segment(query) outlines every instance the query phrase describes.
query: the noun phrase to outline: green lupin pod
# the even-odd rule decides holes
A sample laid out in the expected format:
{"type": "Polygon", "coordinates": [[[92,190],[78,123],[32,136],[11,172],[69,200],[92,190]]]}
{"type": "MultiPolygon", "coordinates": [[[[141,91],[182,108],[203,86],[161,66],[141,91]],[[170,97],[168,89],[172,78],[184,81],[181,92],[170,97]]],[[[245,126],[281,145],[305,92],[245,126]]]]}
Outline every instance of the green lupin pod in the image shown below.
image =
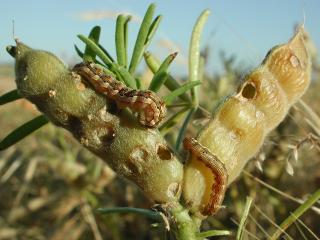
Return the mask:
{"type": "Polygon", "coordinates": [[[40,111],[44,113],[48,119],[57,125],[69,130],[80,143],[105,161],[120,175],[130,179],[138,185],[149,198],[159,203],[165,203],[177,201],[180,197],[183,173],[183,166],[174,155],[157,129],[149,129],[139,125],[135,117],[129,111],[116,109],[104,96],[97,93],[77,74],[69,70],[66,65],[51,53],[32,49],[17,40],[17,47],[11,46],[7,47],[7,51],[15,58],[16,82],[19,94],[34,103],[40,111]]]}

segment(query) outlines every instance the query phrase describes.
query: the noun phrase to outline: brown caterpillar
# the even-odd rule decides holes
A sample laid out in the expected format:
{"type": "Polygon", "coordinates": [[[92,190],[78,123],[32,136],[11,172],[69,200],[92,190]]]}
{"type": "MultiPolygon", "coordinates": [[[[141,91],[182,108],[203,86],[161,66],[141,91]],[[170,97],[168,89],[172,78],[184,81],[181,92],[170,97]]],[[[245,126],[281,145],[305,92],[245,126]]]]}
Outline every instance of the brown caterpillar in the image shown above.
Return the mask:
{"type": "Polygon", "coordinates": [[[193,156],[195,158],[199,161],[208,169],[212,172],[213,179],[212,177],[206,181],[212,181],[211,185],[207,185],[212,189],[208,189],[210,194],[207,195],[208,200],[206,200],[209,204],[205,205],[201,210],[201,214],[208,215],[212,214],[218,210],[223,200],[228,181],[228,176],[227,171],[223,163],[205,147],[200,144],[196,139],[192,138],[184,138],[184,148],[189,151],[193,156]]]}
{"type": "MultiPolygon", "coordinates": [[[[264,139],[269,132],[277,126],[283,120],[291,106],[301,97],[308,87],[310,82],[311,63],[310,58],[304,43],[304,33],[303,28],[300,28],[293,38],[286,44],[275,47],[268,53],[261,65],[246,76],[237,93],[227,99],[217,110],[214,116],[207,125],[200,133],[197,141],[216,157],[218,161],[223,163],[226,169],[229,185],[238,176],[249,159],[255,155],[263,143],[264,139]]],[[[215,187],[212,184],[222,185],[218,180],[223,177],[217,175],[225,174],[217,169],[216,173],[210,168],[213,166],[206,164],[213,159],[208,153],[199,151],[197,146],[192,147],[187,145],[187,149],[191,149],[191,157],[185,168],[183,194],[185,200],[193,213],[200,213],[203,215],[208,215],[213,214],[216,210],[215,199],[210,197],[220,193],[216,190],[225,186],[215,187]]]]}
{"type": "Polygon", "coordinates": [[[109,75],[106,75],[101,68],[99,68],[96,64],[83,62],[74,66],[73,71],[74,71],[83,77],[92,84],[96,91],[105,95],[110,99],[116,102],[116,103],[119,108],[123,108],[128,107],[133,111],[138,113],[138,119],[141,125],[148,127],[156,127],[159,123],[166,115],[166,108],[163,101],[153,92],[148,90],[138,90],[132,89],[126,86],[121,82],[109,75]]]}

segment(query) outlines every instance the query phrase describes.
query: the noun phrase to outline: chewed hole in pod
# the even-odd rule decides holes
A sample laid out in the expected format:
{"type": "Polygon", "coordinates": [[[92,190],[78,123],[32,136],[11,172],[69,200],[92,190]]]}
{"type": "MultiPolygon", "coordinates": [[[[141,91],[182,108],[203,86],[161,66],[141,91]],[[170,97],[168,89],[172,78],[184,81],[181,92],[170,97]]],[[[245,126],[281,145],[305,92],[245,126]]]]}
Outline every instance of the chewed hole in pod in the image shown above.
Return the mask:
{"type": "Polygon", "coordinates": [[[172,155],[173,156],[170,150],[167,146],[163,145],[158,145],[157,150],[157,154],[161,160],[168,160],[172,159],[172,155]]]}
{"type": "Polygon", "coordinates": [[[254,99],[257,93],[256,86],[251,82],[247,82],[249,83],[245,83],[245,85],[242,89],[241,95],[245,98],[248,99],[254,99]]]}

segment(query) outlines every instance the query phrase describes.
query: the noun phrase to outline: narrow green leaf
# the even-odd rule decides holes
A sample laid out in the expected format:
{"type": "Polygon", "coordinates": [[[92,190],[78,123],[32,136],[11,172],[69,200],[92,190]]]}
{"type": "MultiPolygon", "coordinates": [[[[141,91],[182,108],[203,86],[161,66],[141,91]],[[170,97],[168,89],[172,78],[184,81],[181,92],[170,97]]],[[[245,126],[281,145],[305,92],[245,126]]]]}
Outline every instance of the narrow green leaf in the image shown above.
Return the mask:
{"type": "Polygon", "coordinates": [[[117,61],[120,66],[126,67],[126,55],[125,36],[125,31],[124,26],[126,21],[126,17],[122,14],[117,17],[116,23],[115,42],[117,58],[117,61]]]}
{"type": "Polygon", "coordinates": [[[162,16],[160,15],[158,15],[153,21],[149,29],[149,30],[145,44],[147,47],[151,41],[158,28],[160,23],[162,19],[162,16]]]}
{"type": "Polygon", "coordinates": [[[146,47],[145,43],[146,43],[153,17],[155,9],[155,4],[151,4],[148,8],[141,24],[140,29],[138,33],[133,52],[129,68],[129,72],[133,75],[134,74],[139,63],[140,62],[146,47]]]}
{"type": "Polygon", "coordinates": [[[100,48],[99,45],[98,45],[92,40],[83,35],[79,34],[78,37],[80,40],[84,42],[87,46],[88,47],[90,47],[95,53],[108,67],[112,65],[112,61],[109,57],[105,52],[105,51],[100,48]]]}
{"type": "Polygon", "coordinates": [[[175,108],[186,107],[189,106],[187,107],[192,107],[192,105],[190,103],[186,102],[183,102],[179,103],[166,105],[167,108],[175,108]]]}
{"type": "Polygon", "coordinates": [[[141,89],[142,87],[142,82],[140,78],[137,77],[135,78],[137,89],[141,89]]]}
{"type": "Polygon", "coordinates": [[[171,54],[163,61],[158,70],[158,72],[161,71],[167,71],[170,65],[176,57],[178,53],[179,52],[175,52],[171,54]]]}
{"type": "MultiPolygon", "coordinates": [[[[83,56],[83,60],[87,62],[95,62],[96,53],[91,47],[87,45],[85,48],[84,54],[83,56]]],[[[100,34],[101,30],[100,26],[96,26],[94,27],[93,27],[89,34],[88,38],[94,42],[94,43],[98,44],[99,42],[100,34]]]]}
{"type": "Polygon", "coordinates": [[[158,70],[160,66],[160,64],[158,60],[150,51],[146,51],[144,54],[144,59],[150,70],[154,73],[156,73],[158,70]]]}
{"type": "Polygon", "coordinates": [[[280,224],[279,229],[277,229],[271,237],[270,239],[273,240],[279,239],[280,235],[293,223],[295,222],[297,218],[298,218],[305,212],[315,204],[320,198],[320,188],[315,192],[301,205],[289,216],[280,224]]]}
{"type": "Polygon", "coordinates": [[[182,95],[188,91],[196,86],[201,84],[201,82],[199,81],[192,81],[194,82],[189,82],[184,84],[170,93],[162,99],[164,100],[166,105],[167,105],[171,104],[174,100],[176,98],[182,95]]]}
{"type": "Polygon", "coordinates": [[[137,88],[136,84],[136,80],[128,71],[128,70],[123,67],[119,66],[117,69],[117,70],[121,76],[121,77],[124,81],[124,82],[128,87],[136,89],[137,88]]]}
{"type": "Polygon", "coordinates": [[[4,94],[5,95],[0,96],[0,105],[3,105],[10,102],[20,99],[22,97],[19,94],[17,89],[13,90],[4,94]]]}
{"type": "Polygon", "coordinates": [[[125,66],[128,70],[128,40],[129,42],[128,37],[129,39],[128,32],[128,27],[130,20],[131,22],[132,16],[128,15],[130,16],[126,16],[125,22],[124,25],[124,39],[125,55],[125,66]]]}
{"type": "Polygon", "coordinates": [[[227,236],[232,234],[232,232],[231,231],[223,230],[209,230],[209,231],[197,233],[196,235],[197,237],[202,239],[205,238],[217,236],[227,236]]]}
{"type": "Polygon", "coordinates": [[[238,229],[237,233],[236,240],[241,240],[242,238],[243,230],[244,232],[246,222],[249,212],[252,202],[253,199],[251,197],[247,197],[246,202],[243,213],[242,214],[242,215],[238,229]]]}
{"type": "MultiPolygon", "coordinates": [[[[105,64],[101,63],[100,61],[95,59],[94,62],[102,67],[105,71],[106,72],[109,74],[114,75],[114,73],[113,73],[108,69],[106,68],[105,64]]],[[[78,55],[82,58],[83,58],[84,53],[75,45],[74,46],[76,51],[78,55]]]]}
{"type": "Polygon", "coordinates": [[[163,62],[160,66],[158,70],[155,74],[149,86],[149,90],[151,90],[155,92],[157,92],[165,82],[166,81],[168,77],[168,73],[167,72],[168,68],[177,55],[177,51],[176,53],[170,54],[163,62]]]}
{"type": "Polygon", "coordinates": [[[186,129],[193,116],[194,112],[195,114],[196,108],[191,108],[188,113],[186,117],[178,134],[177,141],[176,140],[175,150],[178,151],[181,145],[183,139],[185,135],[186,129]]]}
{"type": "Polygon", "coordinates": [[[123,80],[124,83],[128,86],[132,88],[136,88],[136,85],[134,77],[123,67],[119,66],[118,64],[113,62],[102,48],[90,39],[82,35],[78,35],[79,38],[90,47],[91,47],[100,58],[107,66],[109,69],[117,75],[119,80],[123,80]]]}
{"type": "Polygon", "coordinates": [[[189,110],[190,108],[190,106],[186,106],[188,107],[185,107],[179,111],[177,112],[173,115],[165,122],[159,127],[159,131],[160,131],[162,135],[166,135],[172,128],[173,127],[179,122],[180,122],[181,118],[184,116],[185,112],[189,110]]]}
{"type": "Polygon", "coordinates": [[[155,75],[154,76],[149,86],[149,90],[153,91],[154,92],[158,92],[161,87],[167,79],[168,77],[168,73],[165,71],[160,71],[155,75]]]}
{"type": "Polygon", "coordinates": [[[84,53],[80,50],[76,44],[74,46],[76,52],[80,58],[83,58],[84,53]]]}
{"type": "Polygon", "coordinates": [[[96,206],[98,205],[98,201],[97,196],[90,191],[89,190],[86,190],[82,191],[82,193],[85,198],[90,204],[92,206],[96,206]]]}
{"type": "MultiPolygon", "coordinates": [[[[155,74],[159,69],[160,65],[159,61],[149,52],[145,52],[144,54],[144,58],[146,63],[151,71],[155,74]]],[[[177,80],[176,80],[170,75],[168,75],[168,77],[164,84],[169,90],[173,91],[181,87],[177,80]]],[[[189,97],[186,93],[184,93],[178,96],[185,101],[189,102],[191,101],[189,97]]]]}
{"type": "Polygon", "coordinates": [[[98,208],[97,211],[102,214],[106,214],[123,213],[132,213],[142,215],[148,218],[158,222],[162,222],[163,220],[159,212],[157,212],[150,210],[138,208],[126,207],[115,207],[113,208],[98,208]]]}
{"type": "MultiPolygon", "coordinates": [[[[203,30],[204,24],[205,24],[210,13],[210,10],[206,10],[201,13],[201,14],[197,20],[192,33],[189,50],[189,81],[192,81],[201,80],[199,71],[200,69],[200,45],[201,35],[203,30]]],[[[191,89],[191,95],[193,104],[196,106],[199,104],[198,95],[198,88],[195,88],[191,89]]]]}
{"type": "Polygon", "coordinates": [[[132,16],[129,15],[127,16],[126,17],[124,25],[124,40],[126,52],[126,61],[125,66],[128,67],[127,64],[128,66],[128,37],[129,39],[128,32],[128,27],[130,20],[131,22],[132,16]]]}
{"type": "Polygon", "coordinates": [[[37,117],[24,124],[13,131],[3,139],[0,143],[0,151],[6,149],[11,146],[13,145],[27,136],[40,128],[49,122],[45,116],[41,115],[37,117]]]}

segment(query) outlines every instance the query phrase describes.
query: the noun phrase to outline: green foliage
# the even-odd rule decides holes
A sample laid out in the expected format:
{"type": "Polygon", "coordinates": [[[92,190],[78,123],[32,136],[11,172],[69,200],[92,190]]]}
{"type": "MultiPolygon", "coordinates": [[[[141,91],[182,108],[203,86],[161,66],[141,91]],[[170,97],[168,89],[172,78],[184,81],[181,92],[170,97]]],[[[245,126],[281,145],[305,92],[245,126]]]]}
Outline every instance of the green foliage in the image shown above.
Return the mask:
{"type": "Polygon", "coordinates": [[[141,215],[146,217],[157,222],[162,222],[163,220],[160,213],[158,212],[153,211],[145,209],[140,208],[122,207],[116,207],[112,208],[98,208],[97,211],[98,212],[102,214],[110,214],[119,213],[126,214],[131,213],[141,215]]]}
{"type": "Polygon", "coordinates": [[[160,88],[166,81],[168,77],[168,73],[167,70],[171,63],[175,58],[177,54],[178,53],[173,53],[175,54],[170,54],[163,62],[160,66],[158,70],[155,74],[149,86],[149,90],[156,92],[160,89],[160,88]]]}
{"type": "MultiPolygon", "coordinates": [[[[99,26],[95,26],[91,31],[89,34],[88,38],[94,42],[94,43],[98,44],[99,42],[100,35],[101,29],[99,26]]],[[[94,62],[96,55],[95,51],[94,51],[88,46],[86,46],[83,56],[83,60],[89,62],[94,62]]]]}
{"type": "Polygon", "coordinates": [[[0,151],[5,149],[15,144],[19,141],[23,139],[49,122],[45,116],[41,115],[27,122],[13,131],[3,139],[1,140],[0,145],[0,151]]]}
{"type": "Polygon", "coordinates": [[[249,212],[253,199],[251,197],[247,197],[246,203],[245,206],[241,219],[237,233],[236,239],[239,240],[243,239],[243,230],[245,227],[246,222],[248,217],[249,212]]]}
{"type": "MultiPolygon", "coordinates": [[[[160,64],[156,58],[148,51],[144,53],[144,58],[146,63],[151,71],[155,74],[159,71],[160,64]]],[[[173,91],[180,88],[180,85],[176,79],[175,79],[170,75],[168,75],[167,79],[164,83],[165,86],[171,91],[173,91]]],[[[185,93],[184,93],[179,96],[181,99],[182,100],[186,102],[190,102],[190,97],[185,93]]]]}
{"type": "Polygon", "coordinates": [[[141,24],[140,28],[135,44],[129,67],[129,73],[134,74],[138,65],[142,58],[144,52],[151,39],[154,34],[158,24],[153,24],[153,21],[160,21],[160,18],[155,18],[157,19],[153,20],[152,21],[155,9],[155,4],[151,4],[148,8],[144,17],[141,24]]]}
{"type": "Polygon", "coordinates": [[[3,104],[9,103],[16,100],[20,99],[21,97],[18,92],[17,90],[13,90],[1,96],[0,97],[0,105],[5,105],[3,104]]]}

